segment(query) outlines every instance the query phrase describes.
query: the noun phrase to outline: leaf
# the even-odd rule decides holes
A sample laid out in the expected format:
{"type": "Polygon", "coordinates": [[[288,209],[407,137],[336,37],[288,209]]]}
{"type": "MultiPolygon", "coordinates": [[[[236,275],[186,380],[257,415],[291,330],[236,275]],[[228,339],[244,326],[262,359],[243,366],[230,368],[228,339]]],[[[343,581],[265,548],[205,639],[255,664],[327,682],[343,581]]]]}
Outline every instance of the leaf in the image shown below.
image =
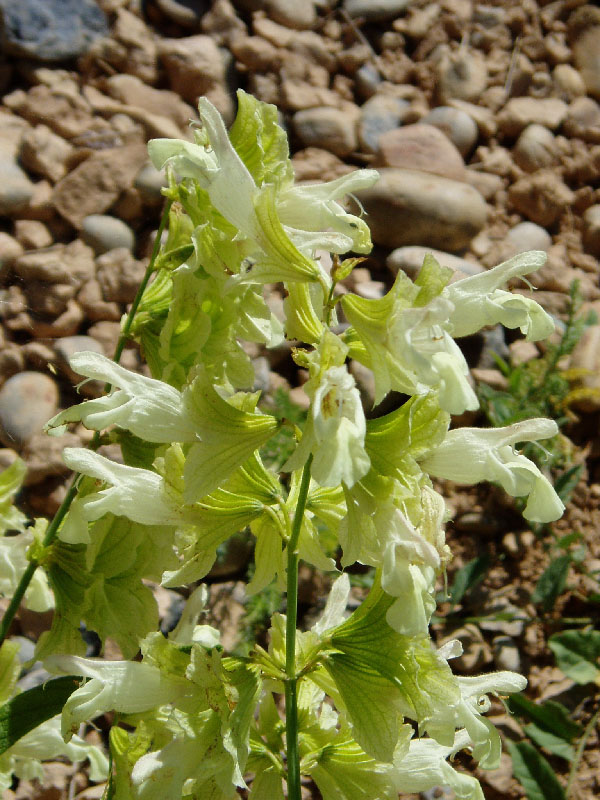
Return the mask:
{"type": "Polygon", "coordinates": [[[460,603],[465,594],[483,580],[488,569],[490,560],[488,554],[475,558],[459,569],[455,574],[453,583],[449,593],[452,607],[460,603]]]}
{"type": "Polygon", "coordinates": [[[557,493],[563,502],[563,503],[567,504],[571,497],[572,493],[579,482],[584,464],[578,464],[568,469],[559,476],[554,483],[554,488],[557,493]]]}
{"type": "Polygon", "coordinates": [[[21,738],[44,722],[60,713],[69,696],[79,687],[80,679],[73,676],[69,676],[51,680],[18,695],[0,707],[0,755],[21,738]]]}
{"type": "Polygon", "coordinates": [[[549,645],[555,656],[558,665],[565,675],[577,683],[582,684],[597,682],[600,678],[600,669],[597,662],[600,657],[600,631],[591,630],[587,631],[572,630],[552,635],[549,640],[549,645]]]}
{"type": "Polygon", "coordinates": [[[570,761],[574,759],[574,749],[568,742],[552,733],[539,727],[534,723],[530,723],[524,727],[524,731],[529,737],[538,747],[542,747],[552,754],[570,761]]]}
{"type": "Polygon", "coordinates": [[[558,597],[566,588],[567,578],[572,557],[568,552],[559,556],[552,561],[540,577],[536,585],[531,597],[532,602],[541,605],[544,611],[550,611],[553,607],[558,597]]]}
{"type": "Polygon", "coordinates": [[[512,759],[514,775],[523,787],[529,800],[566,800],[565,792],[556,777],[553,769],[548,762],[533,746],[526,742],[515,743],[508,741],[507,745],[512,759]]]}
{"type": "Polygon", "coordinates": [[[580,736],[583,732],[580,726],[571,720],[569,710],[559,702],[549,700],[543,703],[534,703],[522,694],[514,694],[507,700],[510,711],[528,719],[566,741],[570,742],[576,737],[580,736]]]}

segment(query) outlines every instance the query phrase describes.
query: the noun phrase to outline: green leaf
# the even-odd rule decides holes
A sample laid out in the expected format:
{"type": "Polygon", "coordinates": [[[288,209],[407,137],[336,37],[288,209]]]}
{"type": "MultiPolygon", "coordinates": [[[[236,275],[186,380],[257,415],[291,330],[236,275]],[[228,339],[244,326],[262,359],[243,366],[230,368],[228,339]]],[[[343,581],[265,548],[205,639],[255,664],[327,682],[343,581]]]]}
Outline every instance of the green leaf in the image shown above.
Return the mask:
{"type": "Polygon", "coordinates": [[[566,586],[569,569],[572,558],[570,554],[566,553],[559,556],[552,561],[540,577],[536,585],[531,597],[532,602],[541,605],[544,611],[550,611],[553,607],[559,595],[565,590],[566,586]]]}
{"type": "Polygon", "coordinates": [[[548,762],[533,746],[526,742],[515,743],[508,741],[507,745],[513,762],[513,773],[525,790],[528,800],[566,800],[565,792],[555,776],[555,772],[548,762]]]}
{"type": "Polygon", "coordinates": [[[570,712],[565,706],[558,702],[550,700],[540,703],[534,703],[522,694],[514,694],[507,701],[509,709],[514,713],[534,722],[541,728],[546,729],[565,741],[570,742],[583,733],[582,728],[570,718],[570,712]]]}
{"type": "Polygon", "coordinates": [[[466,593],[482,581],[486,574],[489,567],[490,561],[488,554],[475,558],[459,569],[455,574],[453,583],[449,593],[452,607],[460,603],[466,593]]]}
{"type": "Polygon", "coordinates": [[[70,695],[79,687],[80,679],[73,676],[69,676],[47,681],[43,684],[35,687],[18,695],[0,707],[0,755],[25,735],[47,720],[59,714],[70,695]]]}
{"type": "Polygon", "coordinates": [[[569,743],[552,733],[540,727],[534,723],[524,726],[524,731],[535,744],[543,748],[552,754],[565,759],[565,760],[572,761],[574,757],[574,749],[569,743]]]}
{"type": "Polygon", "coordinates": [[[564,503],[568,503],[574,490],[579,482],[584,466],[583,464],[578,464],[568,469],[559,476],[554,483],[554,489],[564,503]]]}
{"type": "Polygon", "coordinates": [[[600,656],[600,631],[590,630],[586,631],[571,630],[552,635],[549,640],[549,645],[555,656],[558,665],[565,675],[577,683],[584,684],[600,681],[600,669],[598,663],[600,656]]]}

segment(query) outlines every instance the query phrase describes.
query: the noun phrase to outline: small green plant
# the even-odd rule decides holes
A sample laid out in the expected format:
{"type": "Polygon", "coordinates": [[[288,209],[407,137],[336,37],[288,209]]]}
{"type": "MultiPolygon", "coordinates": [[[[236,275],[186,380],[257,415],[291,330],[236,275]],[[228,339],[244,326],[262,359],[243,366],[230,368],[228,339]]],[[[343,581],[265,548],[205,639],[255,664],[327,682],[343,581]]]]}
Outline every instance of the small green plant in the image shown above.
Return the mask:
{"type": "MultiPolygon", "coordinates": [[[[18,534],[4,537],[3,593],[12,597],[0,628],[0,745],[5,746],[0,776],[7,788],[20,767],[25,737],[50,731],[68,756],[99,760],[96,751],[74,737],[82,724],[106,713],[117,713],[109,735],[110,766],[104,757],[105,800],[231,800],[248,791],[250,800],[284,800],[301,800],[301,778],[314,780],[324,800],[396,800],[400,792],[419,793],[447,783],[462,800],[483,800],[478,779],[452,768],[452,756],[466,748],[483,768],[495,769],[501,756],[501,737],[485,714],[492,707],[488,694],[508,696],[525,688],[526,679],[510,670],[466,678],[454,674],[449,662],[463,650],[456,639],[436,649],[429,633],[437,581],[451,556],[444,530],[446,507],[432,477],[470,484],[493,480],[524,502],[523,514],[531,523],[558,520],[565,508],[544,473],[516,447],[556,436],[558,425],[540,416],[493,428],[451,428],[451,416],[479,408],[463,353],[454,340],[501,321],[533,341],[550,336],[554,322],[534,300],[506,292],[503,285],[544,265],[544,252],[523,253],[484,273],[451,283],[452,272],[427,255],[414,282],[401,271],[386,296],[373,300],[335,289],[361,260],[340,254],[370,252],[368,225],[337,201],[377,181],[374,170],[357,170],[326,184],[295,184],[286,135],[278,123],[277,109],[240,92],[238,113],[229,133],[215,107],[204,97],[198,102],[202,123],[193,141],[155,140],[148,146],[154,166],[172,171],[166,194],[168,201],[146,277],[129,314],[113,361],[92,351],[72,356],[73,371],[111,386],[106,394],[60,412],[46,426],[54,434],[77,422],[96,432],[90,448],[66,448],[62,458],[78,475],[54,521],[29,528],[9,507],[23,475],[19,467],[0,478],[0,508],[18,534]],[[225,653],[217,629],[200,623],[209,595],[203,580],[230,538],[248,530],[255,541],[255,568],[245,592],[265,596],[250,609],[246,624],[261,623],[272,609],[268,642],[258,642],[243,655],[225,653]],[[281,396],[273,414],[262,411],[246,342],[275,347],[287,341],[295,363],[309,374],[304,389],[311,405],[305,419],[281,396]],[[59,679],[49,682],[46,704],[35,689],[18,696],[18,645],[6,637],[21,600],[43,604],[49,596],[55,607],[52,628],[38,640],[35,656],[59,679]],[[309,630],[298,629],[299,560],[335,577],[322,615],[309,630]],[[401,405],[378,418],[368,420],[347,360],[354,359],[373,371],[376,405],[392,392],[405,396],[401,405]],[[157,630],[158,608],[147,581],[184,590],[188,598],[179,623],[165,636],[157,630]],[[375,571],[365,600],[347,616],[350,582],[346,570],[356,563],[375,571]],[[81,622],[104,642],[117,641],[122,660],[86,659],[81,622]],[[117,363],[126,340],[132,338],[140,344],[152,377],[128,371],[117,363]],[[284,286],[284,325],[265,301],[265,284],[284,286]],[[96,451],[107,428],[123,459],[113,461],[96,451]],[[275,585],[286,590],[286,615],[277,613],[275,585]],[[329,272],[317,256],[322,249],[335,255],[329,272]],[[340,307],[350,327],[339,326],[340,307]],[[294,435],[280,438],[285,425],[294,435]]],[[[26,742],[29,758],[48,758],[48,741],[26,742]]],[[[455,590],[455,601],[477,577],[473,570],[455,590]]]]}

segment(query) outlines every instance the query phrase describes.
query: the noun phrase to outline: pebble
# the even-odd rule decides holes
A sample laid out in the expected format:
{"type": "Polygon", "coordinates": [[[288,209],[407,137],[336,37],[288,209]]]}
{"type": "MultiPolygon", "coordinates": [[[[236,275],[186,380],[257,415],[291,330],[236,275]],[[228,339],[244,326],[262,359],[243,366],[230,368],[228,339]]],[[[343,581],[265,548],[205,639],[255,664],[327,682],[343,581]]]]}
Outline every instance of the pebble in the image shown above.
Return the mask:
{"type": "Polygon", "coordinates": [[[381,74],[374,64],[367,62],[358,69],[354,77],[356,89],[358,96],[364,98],[370,98],[375,95],[382,81],[381,74]]]}
{"type": "Polygon", "coordinates": [[[542,250],[547,251],[552,244],[552,238],[544,228],[537,224],[528,221],[524,221],[511,228],[506,235],[502,243],[502,259],[505,260],[519,253],[534,250],[542,250]]]}
{"type": "MultiPolygon", "coordinates": [[[[75,335],[57,339],[54,345],[54,351],[57,357],[57,365],[61,371],[73,385],[80,383],[84,377],[77,373],[70,367],[69,360],[72,355],[78,352],[87,351],[104,354],[104,350],[100,342],[90,336],[82,335],[75,335]]],[[[92,380],[85,383],[81,388],[86,396],[98,396],[103,392],[104,382],[96,380],[92,380]]]]}
{"type": "Polygon", "coordinates": [[[414,279],[421,268],[426,255],[430,254],[443,266],[451,268],[455,273],[454,279],[481,273],[485,270],[478,265],[463,258],[435,249],[417,246],[405,246],[393,250],[386,259],[386,267],[395,275],[401,269],[410,277],[414,279]]]}
{"type": "Polygon", "coordinates": [[[130,251],[135,247],[135,236],[131,228],[120,219],[107,215],[93,214],[83,218],[81,235],[84,242],[93,248],[95,254],[101,254],[117,248],[125,248],[130,251]]]}
{"type": "Polygon", "coordinates": [[[553,131],[559,128],[566,118],[569,110],[567,104],[562,100],[554,98],[512,97],[499,113],[497,118],[500,129],[506,136],[518,136],[526,126],[536,123],[553,131]]]}
{"type": "Polygon", "coordinates": [[[22,278],[26,285],[31,280],[44,281],[50,283],[65,283],[79,287],[94,276],[95,268],[93,257],[93,251],[80,240],[77,239],[67,245],[59,244],[42,250],[25,253],[16,259],[14,265],[14,272],[22,278]]]}
{"type": "Polygon", "coordinates": [[[9,267],[10,267],[17,257],[23,253],[23,247],[17,239],[5,232],[0,231],[0,279],[9,267]]]}
{"type": "Polygon", "coordinates": [[[28,205],[34,193],[34,185],[29,178],[12,157],[7,155],[0,149],[0,215],[11,215],[20,211],[28,205]]]}
{"type": "Polygon", "coordinates": [[[379,180],[372,188],[356,193],[367,213],[373,239],[377,244],[393,248],[409,245],[422,245],[454,252],[463,249],[484,226],[487,215],[487,206],[481,195],[467,184],[416,170],[389,168],[381,168],[379,180]]]}
{"type": "Polygon", "coordinates": [[[411,0],[344,0],[343,8],[351,18],[361,18],[368,22],[373,22],[384,21],[400,15],[410,4],[411,0]]]}
{"type": "Polygon", "coordinates": [[[437,65],[437,92],[442,103],[446,104],[452,99],[458,99],[466,101],[477,101],[486,87],[488,80],[488,72],[484,57],[477,51],[469,51],[461,49],[455,52],[444,52],[437,65]]]}
{"type": "Polygon", "coordinates": [[[306,147],[319,147],[329,151],[341,158],[349,155],[358,149],[357,124],[360,113],[358,107],[350,105],[343,109],[328,107],[319,107],[302,110],[295,113],[292,122],[296,134],[306,147]]]}
{"type": "Polygon", "coordinates": [[[20,159],[26,169],[35,174],[46,178],[54,184],[68,172],[67,162],[74,150],[72,145],[45,125],[38,125],[25,133],[22,140],[20,159]]]}
{"type": "Polygon", "coordinates": [[[586,94],[586,88],[580,73],[573,67],[569,64],[559,64],[553,69],[552,76],[554,87],[554,94],[567,103],[586,94]]]}
{"type": "Polygon", "coordinates": [[[198,27],[205,13],[209,11],[211,4],[208,0],[154,0],[158,8],[172,21],[185,28],[194,28],[198,27]]]}
{"type": "Polygon", "coordinates": [[[517,210],[531,221],[543,227],[551,227],[566,210],[572,206],[575,200],[575,194],[563,181],[557,173],[550,169],[542,169],[517,181],[509,187],[508,194],[510,202],[517,210]]]}
{"type": "Polygon", "coordinates": [[[205,35],[197,35],[176,39],[162,39],[158,45],[158,53],[168,77],[170,88],[185,100],[195,106],[200,96],[205,96],[215,104],[221,113],[229,118],[233,110],[233,101],[225,91],[226,77],[225,62],[222,52],[213,38],[205,35]]]}
{"type": "Polygon", "coordinates": [[[600,99],[600,9],[590,5],[584,5],[577,9],[568,20],[568,28],[574,63],[579,72],[589,95],[600,99]]]}
{"type": "Polygon", "coordinates": [[[463,158],[470,154],[477,142],[478,136],[478,126],[474,119],[464,111],[450,106],[437,106],[424,117],[419,122],[434,126],[443,132],[455,146],[463,158]]]}
{"type": "Polygon", "coordinates": [[[106,17],[95,0],[4,0],[0,0],[0,15],[2,23],[2,50],[8,55],[52,62],[75,58],[85,53],[95,39],[108,35],[108,27],[106,17]]]}
{"type": "Polygon", "coordinates": [[[571,137],[579,137],[587,141],[595,143],[600,143],[600,105],[590,97],[578,97],[570,105],[568,111],[568,116],[564,124],[564,133],[571,137]]]}
{"type": "Polygon", "coordinates": [[[150,114],[159,115],[171,120],[182,130],[187,129],[190,119],[195,116],[195,109],[181,99],[174,91],[156,89],[144,83],[136,76],[124,74],[112,75],[104,81],[103,88],[108,95],[126,106],[129,106],[144,110],[150,114]]]}
{"type": "Polygon", "coordinates": [[[570,364],[571,368],[586,370],[587,374],[578,382],[581,389],[588,390],[587,396],[579,398],[573,403],[574,407],[582,411],[593,412],[600,409],[600,323],[587,327],[571,355],[570,364]]]}
{"type": "Polygon", "coordinates": [[[131,187],[140,169],[147,161],[147,147],[143,144],[133,144],[127,146],[105,150],[93,154],[56,184],[53,195],[53,203],[58,212],[77,229],[81,229],[84,219],[91,215],[100,214],[109,209],[125,189],[131,187]]]}
{"type": "Polygon", "coordinates": [[[363,152],[374,153],[378,152],[379,140],[382,134],[395,129],[401,124],[410,110],[410,105],[407,100],[384,94],[376,94],[365,102],[360,110],[361,114],[358,126],[358,137],[363,152]]]}
{"type": "Polygon", "coordinates": [[[281,25],[294,29],[300,30],[313,28],[317,20],[317,16],[315,6],[313,0],[303,0],[301,3],[296,0],[263,0],[258,5],[260,9],[266,14],[268,18],[281,25]]]}
{"type": "Polygon", "coordinates": [[[134,259],[129,248],[121,247],[111,249],[96,259],[96,265],[97,279],[102,289],[102,293],[105,300],[121,303],[129,303],[133,301],[140,284],[144,276],[146,267],[145,263],[134,259]]]}
{"type": "Polygon", "coordinates": [[[546,127],[535,123],[526,127],[520,135],[512,151],[513,159],[519,167],[527,172],[533,172],[541,168],[553,166],[557,162],[558,152],[554,134],[546,127]]]}
{"type": "Polygon", "coordinates": [[[583,243],[586,251],[595,256],[600,258],[600,203],[587,208],[583,216],[583,243]]]}
{"type": "Polygon", "coordinates": [[[521,661],[518,647],[515,641],[509,636],[497,636],[492,641],[492,647],[495,666],[500,670],[506,670],[519,673],[521,672],[521,661]]]}
{"type": "Polygon", "coordinates": [[[13,376],[6,381],[0,391],[0,439],[7,446],[19,448],[37,433],[41,433],[44,425],[57,412],[59,397],[58,387],[52,378],[40,372],[26,371],[13,376]]]}
{"type": "Polygon", "coordinates": [[[379,137],[377,157],[373,166],[393,167],[419,170],[459,181],[465,179],[465,165],[460,153],[447,136],[436,127],[425,124],[417,123],[388,131],[379,137]]]}
{"type": "Polygon", "coordinates": [[[53,244],[53,239],[49,230],[45,224],[36,220],[15,220],[15,236],[18,242],[27,250],[46,248],[53,244]]]}
{"type": "Polygon", "coordinates": [[[165,170],[157,170],[152,163],[148,162],[141,169],[136,176],[134,182],[134,188],[138,190],[144,202],[151,204],[157,204],[161,202],[163,197],[162,193],[162,189],[168,185],[165,170]]]}
{"type": "Polygon", "coordinates": [[[519,637],[523,632],[525,627],[524,614],[523,610],[513,604],[503,596],[497,596],[485,605],[484,609],[481,613],[487,617],[478,623],[482,631],[497,632],[512,637],[519,637]],[[507,619],[494,619],[499,616],[505,616],[510,617],[507,619]]]}

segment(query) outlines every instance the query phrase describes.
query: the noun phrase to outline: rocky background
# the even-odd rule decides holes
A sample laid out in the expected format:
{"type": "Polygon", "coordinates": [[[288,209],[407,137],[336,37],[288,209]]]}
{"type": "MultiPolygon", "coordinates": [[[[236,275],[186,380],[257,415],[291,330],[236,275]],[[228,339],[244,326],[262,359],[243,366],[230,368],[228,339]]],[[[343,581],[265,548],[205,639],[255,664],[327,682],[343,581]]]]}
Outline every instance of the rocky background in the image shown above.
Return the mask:
{"type": "MultiPolygon", "coordinates": [[[[413,275],[428,250],[460,274],[475,274],[525,249],[544,249],[548,265],[532,278],[536,299],[561,322],[572,280],[579,280],[585,310],[600,308],[600,9],[581,0],[490,0],[489,5],[467,0],[103,0],[0,0],[0,441],[0,466],[7,466],[19,454],[29,466],[23,503],[35,515],[53,515],[64,496],[67,471],[61,460],[62,447],[85,442],[90,435],[81,428],[54,439],[40,432],[46,419],[76,400],[67,357],[86,348],[112,356],[122,318],[144,272],[160,214],[164,176],[147,161],[146,142],[152,137],[189,137],[197,97],[205,94],[231,122],[238,86],[279,108],[290,138],[298,180],[331,179],[360,166],[380,169],[380,183],[361,196],[375,244],[372,256],[351,277],[353,289],[366,297],[381,297],[400,268],[413,275]]],[[[514,522],[489,521],[489,502],[479,494],[448,489],[457,518],[448,535],[457,555],[450,574],[486,546],[499,563],[479,586],[471,614],[485,614],[491,603],[533,615],[534,623],[497,622],[460,628],[467,650],[459,667],[465,675],[489,668],[520,669],[529,675],[531,700],[561,697],[574,686],[557,670],[546,646],[547,620],[535,622],[536,608],[523,605],[548,561],[548,541],[514,522]]],[[[585,470],[560,533],[579,530],[586,540],[589,570],[599,569],[600,480],[599,391],[580,403],[571,433],[585,470]]],[[[474,378],[502,388],[506,380],[495,367],[493,352],[518,363],[537,357],[545,348],[508,337],[499,327],[467,345],[474,378]]],[[[241,582],[248,550],[243,546],[212,575],[215,618],[221,616],[232,644],[245,606],[241,582]]],[[[21,784],[11,798],[100,798],[102,787],[87,787],[86,775],[58,762],[49,766],[46,786],[21,784]]],[[[257,386],[268,394],[283,386],[300,406],[304,379],[284,352],[256,352],[257,386]]],[[[584,367],[583,385],[600,390],[600,324],[590,326],[566,366],[584,367]]],[[[572,797],[589,799],[600,794],[597,733],[591,732],[572,797]]],[[[481,776],[488,799],[525,797],[505,756],[500,772],[481,776]]],[[[49,621],[23,612],[15,632],[33,640],[49,621]]],[[[305,608],[319,606],[323,586],[308,573],[303,585],[305,608]]],[[[160,608],[167,617],[181,598],[157,587],[160,608]]],[[[518,724],[497,708],[497,718],[513,738],[519,739],[518,724]]],[[[571,707],[583,724],[594,710],[575,696],[571,707]]],[[[136,349],[126,349],[122,361],[128,368],[143,368],[136,349]]],[[[372,387],[356,364],[355,373],[368,402],[372,387]]],[[[559,616],[581,586],[579,578],[556,612],[559,616]]],[[[277,312],[283,301],[275,286],[269,300],[277,312]]],[[[100,392],[94,383],[81,387],[84,397],[100,392]]],[[[566,776],[569,767],[557,761],[555,771],[566,776]]],[[[522,282],[515,291],[531,292],[522,282]]]]}

